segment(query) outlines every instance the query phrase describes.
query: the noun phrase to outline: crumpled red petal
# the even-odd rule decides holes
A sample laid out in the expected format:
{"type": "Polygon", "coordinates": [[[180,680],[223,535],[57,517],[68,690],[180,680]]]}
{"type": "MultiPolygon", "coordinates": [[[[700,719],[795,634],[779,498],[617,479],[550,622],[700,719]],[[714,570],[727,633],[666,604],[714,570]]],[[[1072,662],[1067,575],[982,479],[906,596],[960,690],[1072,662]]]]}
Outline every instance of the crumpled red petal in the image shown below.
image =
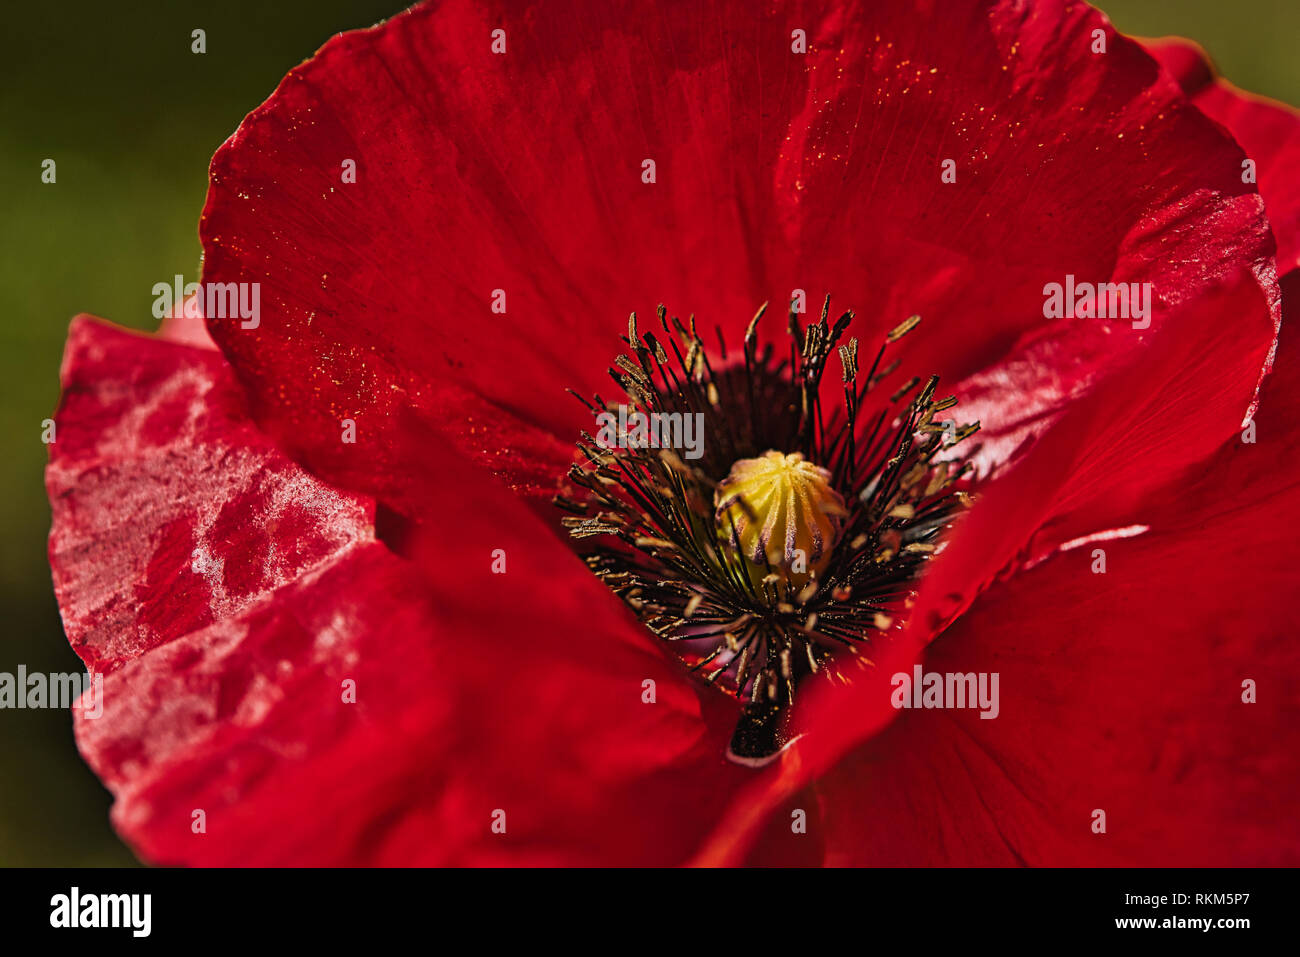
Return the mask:
{"type": "Polygon", "coordinates": [[[686,858],[748,772],[723,760],[735,703],[699,686],[511,493],[449,456],[433,481],[441,520],[415,543],[416,563],[395,557],[372,538],[368,503],[331,491],[293,465],[252,427],[229,369],[218,354],[78,319],[71,330],[49,483],[55,514],[51,553],[60,602],[74,646],[93,669],[106,671],[102,716],[77,711],[77,739],[86,758],[116,796],[113,818],[122,835],[150,862],[197,864],[675,863],[686,858]]]}
{"type": "Polygon", "coordinates": [[[206,281],[262,283],[263,322],[256,330],[209,316],[209,326],[251,392],[256,416],[316,472],[419,517],[428,497],[406,477],[434,432],[526,494],[544,496],[583,417],[561,389],[600,387],[625,314],[660,302],[737,335],[758,301],[805,289],[814,310],[824,290],[858,311],[855,329],[867,344],[913,311],[926,317],[903,351],[903,374],[940,372],[984,419],[990,468],[1051,421],[1061,406],[1147,342],[1127,321],[1046,321],[1043,284],[1065,279],[1154,282],[1155,330],[1175,308],[1246,265],[1275,307],[1271,250],[1258,193],[1240,180],[1240,148],[1192,106],[1145,53],[1084,4],[960,2],[936,13],[902,0],[815,10],[799,6],[757,17],[751,5],[612,5],[598,18],[553,3],[504,13],[463,0],[418,8],[373,30],[338,37],[290,75],[217,154],[203,224],[206,281]],[[341,418],[357,419],[358,443],[338,442],[341,418]],[[806,29],[810,52],[792,53],[792,28],[806,29]],[[491,30],[506,30],[507,54],[491,53],[491,30]],[[493,289],[507,292],[506,314],[489,311],[493,289]],[[957,183],[941,182],[941,161],[956,161],[957,183]],[[1094,29],[1106,30],[1107,54],[1092,53],[1094,29]],[[357,160],[357,182],[342,183],[342,163],[357,160]],[[656,182],[642,183],[642,160],[656,160],[656,182]]]}
{"type": "Polygon", "coordinates": [[[372,535],[372,502],[335,490],[306,474],[262,435],[248,417],[244,396],[220,354],[130,333],[83,315],[72,322],[62,369],[63,394],[45,480],[54,518],[48,547],[56,592],[70,644],[94,671],[110,671],[161,643],[243,611],[283,585],[372,535]]]}
{"type": "Polygon", "coordinates": [[[1167,37],[1143,41],[1146,48],[1177,81],[1199,109],[1228,130],[1254,162],[1260,192],[1264,199],[1267,215],[1278,245],[1277,261],[1279,276],[1300,266],[1300,112],[1293,107],[1240,89],[1217,75],[1204,50],[1189,40],[1167,37]]]}
{"type": "Polygon", "coordinates": [[[113,817],[121,833],[151,862],[208,865],[446,865],[671,864],[685,859],[713,817],[701,809],[725,802],[745,772],[725,763],[726,717],[707,723],[695,690],[637,627],[605,608],[585,609],[578,567],[532,564],[557,558],[507,535],[495,539],[508,549],[513,568],[467,594],[465,578],[490,575],[488,549],[445,553],[444,580],[434,587],[375,543],[356,547],[336,562],[282,589],[272,600],[148,653],[107,677],[103,717],[77,722],[81,750],[117,796],[113,817]],[[557,589],[571,598],[552,602],[544,619],[537,616],[539,592],[557,589]],[[656,681],[655,703],[643,703],[643,681],[656,681]],[[206,832],[193,833],[201,809],[206,832]]]}

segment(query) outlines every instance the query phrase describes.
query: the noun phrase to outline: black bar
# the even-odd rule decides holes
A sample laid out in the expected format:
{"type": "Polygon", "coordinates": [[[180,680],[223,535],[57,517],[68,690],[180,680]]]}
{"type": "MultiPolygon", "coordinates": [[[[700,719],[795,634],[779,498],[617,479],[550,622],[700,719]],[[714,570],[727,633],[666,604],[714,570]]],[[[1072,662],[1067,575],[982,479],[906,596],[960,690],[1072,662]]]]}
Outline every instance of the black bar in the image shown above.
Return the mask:
{"type": "Polygon", "coordinates": [[[1294,871],[1278,869],[1030,870],[693,871],[651,874],[588,871],[467,870],[455,873],[414,870],[12,870],[0,870],[0,925],[6,933],[80,941],[250,943],[267,934],[332,944],[353,935],[406,933],[461,949],[476,937],[495,946],[514,933],[535,946],[550,940],[589,938],[601,925],[621,928],[610,947],[644,935],[670,950],[724,931],[768,947],[767,934],[803,936],[808,949],[837,947],[838,937],[870,949],[910,936],[919,944],[1108,940],[1182,944],[1201,939],[1232,947],[1258,933],[1273,939],[1290,925],[1296,884],[1294,871]],[[52,927],[69,909],[59,910],[60,897],[69,904],[75,886],[82,914],[119,912],[119,927],[52,927]],[[101,909],[102,894],[149,895],[148,936],[143,935],[143,896],[130,911],[121,897],[101,909]]]}

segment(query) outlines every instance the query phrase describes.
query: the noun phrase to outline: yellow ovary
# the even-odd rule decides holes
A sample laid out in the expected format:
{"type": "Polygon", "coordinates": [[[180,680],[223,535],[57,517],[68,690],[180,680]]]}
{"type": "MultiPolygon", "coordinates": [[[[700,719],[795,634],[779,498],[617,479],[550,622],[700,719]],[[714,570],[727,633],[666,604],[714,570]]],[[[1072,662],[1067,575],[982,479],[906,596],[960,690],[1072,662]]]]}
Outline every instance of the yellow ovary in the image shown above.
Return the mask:
{"type": "Polygon", "coordinates": [[[760,457],[735,461],[728,477],[720,483],[715,496],[716,516],[719,538],[747,561],[759,580],[768,574],[768,567],[796,587],[804,585],[814,573],[820,574],[828,563],[847,514],[842,497],[832,488],[830,472],[804,459],[801,453],[766,452],[760,457]]]}

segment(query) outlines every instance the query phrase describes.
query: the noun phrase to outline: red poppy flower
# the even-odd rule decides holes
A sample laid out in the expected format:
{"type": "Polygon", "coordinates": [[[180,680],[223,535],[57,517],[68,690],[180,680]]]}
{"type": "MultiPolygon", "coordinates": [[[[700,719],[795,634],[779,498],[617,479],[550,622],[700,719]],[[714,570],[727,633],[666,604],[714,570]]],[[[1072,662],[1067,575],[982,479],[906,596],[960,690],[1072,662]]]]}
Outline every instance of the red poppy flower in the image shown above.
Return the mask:
{"type": "Polygon", "coordinates": [[[917,863],[936,864],[1295,863],[1296,650],[1288,635],[1289,573],[1300,553],[1284,522],[1295,500],[1297,348],[1279,322],[1300,290],[1297,115],[1229,88],[1184,46],[1130,41],[1084,4],[1000,2],[788,4],[488,4],[451,0],[336,38],[288,76],[215,155],[201,227],[206,289],[259,288],[259,316],[207,313],[207,331],[138,336],[82,316],[72,323],[50,471],[51,565],[70,643],[105,679],[103,716],[76,720],[80,749],[116,797],[114,824],[146,860],[190,864],[917,863]],[[606,372],[621,349],[614,375],[631,406],[705,416],[707,453],[695,461],[581,441],[606,372]],[[896,677],[927,673],[997,675],[997,709],[900,707],[896,677]],[[1150,290],[1146,314],[1053,315],[1046,287],[1078,281],[1150,290]],[[750,325],[757,304],[792,298],[789,334],[777,316],[750,325]],[[815,319],[825,292],[852,314],[815,319]]]}

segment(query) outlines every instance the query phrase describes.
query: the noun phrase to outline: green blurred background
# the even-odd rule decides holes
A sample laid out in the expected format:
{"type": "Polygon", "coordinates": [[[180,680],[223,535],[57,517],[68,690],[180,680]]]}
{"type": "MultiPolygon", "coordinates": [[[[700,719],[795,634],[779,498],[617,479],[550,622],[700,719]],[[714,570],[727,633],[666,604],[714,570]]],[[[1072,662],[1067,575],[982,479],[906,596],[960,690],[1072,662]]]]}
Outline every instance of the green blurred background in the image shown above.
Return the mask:
{"type": "MultiPolygon", "coordinates": [[[[8,41],[0,69],[0,348],[0,433],[5,441],[0,469],[0,609],[3,613],[0,672],[74,672],[80,665],[63,638],[45,556],[49,514],[41,477],[46,455],[39,424],[56,406],[58,369],[68,319],[82,310],[140,329],[153,327],[151,286],[178,273],[197,279],[200,252],[196,223],[205,198],[207,166],[214,151],[291,67],[307,57],[335,32],[368,25],[399,10],[400,0],[330,0],[115,4],[70,0],[59,4],[11,4],[4,13],[8,41]],[[57,161],[57,184],[40,183],[41,161],[48,157],[57,161]],[[206,30],[207,54],[191,54],[191,30],[206,30]]],[[[108,826],[109,797],[78,757],[67,712],[0,710],[0,865],[113,865],[135,861],[108,826]]],[[[1208,48],[1225,76],[1247,89],[1300,105],[1300,1],[1286,0],[1116,0],[1100,4],[1123,32],[1148,36],[1180,33],[1208,48]]]]}

